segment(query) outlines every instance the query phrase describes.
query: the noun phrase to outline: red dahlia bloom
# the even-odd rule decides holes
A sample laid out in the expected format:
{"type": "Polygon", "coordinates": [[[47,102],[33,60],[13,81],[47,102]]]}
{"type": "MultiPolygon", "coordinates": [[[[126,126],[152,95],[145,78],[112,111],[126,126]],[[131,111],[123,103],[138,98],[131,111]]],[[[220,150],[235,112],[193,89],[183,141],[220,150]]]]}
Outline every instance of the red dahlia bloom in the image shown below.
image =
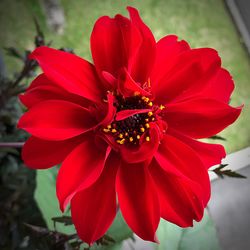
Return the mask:
{"type": "Polygon", "coordinates": [[[88,243],[92,243],[102,236],[113,222],[118,206],[126,222],[137,235],[146,240],[156,241],[155,233],[161,217],[182,227],[192,226],[193,220],[200,221],[210,197],[210,183],[207,169],[213,165],[220,163],[225,154],[223,146],[200,142],[195,139],[213,136],[235,121],[241,112],[241,107],[235,108],[228,105],[229,99],[234,87],[230,74],[222,68],[220,58],[215,50],[207,48],[191,49],[186,41],[178,41],[176,36],[169,35],[156,42],[150,30],[142,21],[136,9],[129,7],[130,19],[120,15],[111,18],[104,16],[97,20],[91,36],[91,49],[94,64],[72,54],[46,47],[38,47],[29,57],[39,63],[44,73],[38,76],[24,94],[20,96],[22,102],[30,110],[21,117],[18,126],[32,135],[25,144],[22,153],[24,161],[30,168],[43,169],[62,163],[57,178],[57,195],[62,211],[70,201],[73,222],[81,239],[88,243]]]}

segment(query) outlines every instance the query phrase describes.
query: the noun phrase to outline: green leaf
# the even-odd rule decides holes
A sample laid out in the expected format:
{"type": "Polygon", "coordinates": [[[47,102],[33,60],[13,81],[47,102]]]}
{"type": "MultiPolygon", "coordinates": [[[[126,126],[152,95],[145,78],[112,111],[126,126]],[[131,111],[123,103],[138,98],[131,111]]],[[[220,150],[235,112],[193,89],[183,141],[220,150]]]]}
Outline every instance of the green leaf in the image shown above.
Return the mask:
{"type": "Polygon", "coordinates": [[[212,170],[212,171],[218,175],[218,177],[222,178],[223,180],[224,176],[226,176],[236,178],[247,178],[247,177],[236,172],[231,170],[232,169],[224,169],[224,168],[229,165],[227,164],[220,164],[216,169],[212,170]]]}
{"type": "Polygon", "coordinates": [[[113,223],[109,229],[107,233],[109,235],[117,242],[119,242],[125,239],[132,237],[133,233],[127,225],[124,220],[122,216],[120,211],[118,211],[118,212],[115,219],[113,223]]]}
{"type": "MultiPolygon", "coordinates": [[[[35,193],[35,198],[38,205],[42,213],[47,225],[50,230],[54,230],[54,223],[52,219],[53,218],[62,216],[62,213],[61,213],[56,195],[56,184],[55,186],[56,180],[57,168],[50,168],[52,169],[42,170],[38,170],[37,173],[37,185],[35,193]]],[[[56,230],[63,233],[67,234],[71,234],[75,233],[75,229],[73,225],[68,226],[64,226],[64,225],[60,223],[56,223],[56,230]]],[[[70,212],[67,212],[63,214],[67,216],[68,216],[70,212]]]]}
{"type": "Polygon", "coordinates": [[[207,139],[220,140],[226,141],[226,139],[225,138],[218,135],[215,135],[210,137],[207,139]]]}
{"type": "MultiPolygon", "coordinates": [[[[57,221],[56,225],[56,229],[60,232],[68,234],[72,234],[75,233],[74,225],[66,226],[62,223],[58,223],[59,218],[63,219],[68,217],[62,217],[63,214],[60,211],[56,194],[56,182],[57,168],[53,168],[46,170],[37,170],[37,185],[35,193],[35,198],[40,209],[43,215],[49,229],[54,230],[54,221],[57,221]]],[[[108,231],[107,234],[115,240],[115,245],[120,242],[132,236],[132,231],[128,227],[123,218],[120,212],[118,212],[114,221],[112,225],[108,231]]],[[[66,213],[64,213],[64,216],[71,216],[69,211],[66,213]]]]}
{"type": "Polygon", "coordinates": [[[220,249],[218,241],[216,234],[216,230],[214,224],[206,210],[204,216],[201,222],[195,222],[193,227],[189,228],[183,229],[175,225],[168,222],[162,220],[159,227],[157,234],[160,242],[160,244],[156,246],[156,249],[161,250],[218,250],[220,249]]]}
{"type": "Polygon", "coordinates": [[[117,243],[112,245],[102,246],[104,245],[99,245],[93,244],[95,245],[91,246],[90,250],[121,250],[122,246],[122,242],[117,243]]]}

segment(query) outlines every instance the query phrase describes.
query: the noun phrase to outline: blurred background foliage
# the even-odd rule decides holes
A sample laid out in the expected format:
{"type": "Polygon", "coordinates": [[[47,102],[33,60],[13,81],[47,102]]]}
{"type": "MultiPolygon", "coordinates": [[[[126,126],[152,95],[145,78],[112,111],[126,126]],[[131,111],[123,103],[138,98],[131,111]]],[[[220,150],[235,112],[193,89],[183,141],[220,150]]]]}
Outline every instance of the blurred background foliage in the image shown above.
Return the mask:
{"type": "MultiPolygon", "coordinates": [[[[46,37],[46,41],[52,41],[51,46],[57,48],[73,48],[75,53],[91,61],[89,39],[95,20],[103,15],[114,16],[117,12],[127,16],[126,6],[130,5],[138,8],[144,21],[151,29],[157,40],[168,34],[177,34],[179,38],[187,40],[192,47],[212,47],[218,50],[223,62],[223,66],[230,71],[235,81],[236,88],[231,101],[236,106],[244,103],[245,107],[241,116],[236,123],[220,134],[228,140],[219,142],[225,146],[228,153],[239,150],[250,145],[250,94],[250,65],[249,58],[225,6],[222,0],[147,0],[139,1],[89,0],[60,1],[65,15],[65,24],[63,33],[57,34],[48,27],[44,10],[39,0],[0,0],[0,52],[4,59],[7,75],[16,77],[15,73],[22,69],[24,63],[7,56],[3,49],[7,47],[14,47],[20,51],[33,50],[36,31],[33,18],[37,19],[46,37]]],[[[74,227],[70,225],[66,227],[64,223],[68,221],[68,217],[57,219],[60,214],[55,193],[55,178],[57,169],[36,172],[25,168],[20,159],[20,149],[1,148],[0,153],[0,248],[9,249],[77,249],[78,239],[76,239],[75,244],[67,244],[67,234],[74,235],[74,227]],[[57,221],[56,228],[62,234],[55,232],[54,221],[57,221]],[[25,226],[23,222],[38,226],[34,227],[25,226]],[[29,230],[33,232],[33,237],[27,236],[29,230]]],[[[206,214],[202,222],[191,229],[181,229],[169,223],[162,221],[158,231],[160,246],[152,245],[157,249],[215,249],[219,248],[213,223],[206,214]]],[[[0,106],[0,118],[4,117],[4,127],[0,127],[0,141],[24,141],[28,137],[25,133],[16,130],[15,125],[19,117],[23,111],[16,98],[11,98],[5,106],[0,106]]],[[[94,245],[93,249],[121,249],[120,241],[133,236],[119,213],[107,236],[98,245],[94,245]],[[111,247],[113,239],[117,242],[111,247]],[[106,242],[110,245],[105,247],[106,242]]],[[[23,79],[22,84],[27,85],[31,79],[23,79]]],[[[1,91],[5,85],[1,85],[1,91]]]]}

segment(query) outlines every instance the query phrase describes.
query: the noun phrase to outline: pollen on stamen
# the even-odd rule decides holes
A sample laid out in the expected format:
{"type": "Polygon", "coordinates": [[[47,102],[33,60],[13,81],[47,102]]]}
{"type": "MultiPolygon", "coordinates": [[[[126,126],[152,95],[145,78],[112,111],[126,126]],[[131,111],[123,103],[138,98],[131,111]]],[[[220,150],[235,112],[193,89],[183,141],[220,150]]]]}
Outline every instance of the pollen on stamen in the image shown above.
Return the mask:
{"type": "Polygon", "coordinates": [[[145,132],[145,128],[143,127],[141,127],[140,130],[142,133],[145,132]]]}
{"type": "Polygon", "coordinates": [[[165,106],[164,105],[160,105],[159,109],[161,110],[165,109],[165,106]]]}
{"type": "Polygon", "coordinates": [[[123,140],[117,140],[116,142],[122,145],[125,143],[125,139],[121,139],[123,140]]]}

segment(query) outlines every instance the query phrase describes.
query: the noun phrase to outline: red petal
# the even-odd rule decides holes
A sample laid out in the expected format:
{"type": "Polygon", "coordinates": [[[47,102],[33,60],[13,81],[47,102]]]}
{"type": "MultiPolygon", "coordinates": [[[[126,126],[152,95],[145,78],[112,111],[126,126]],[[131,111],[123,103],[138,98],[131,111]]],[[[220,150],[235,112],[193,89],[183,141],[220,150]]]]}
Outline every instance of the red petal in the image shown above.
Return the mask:
{"type": "Polygon", "coordinates": [[[120,121],[125,119],[136,114],[140,114],[149,112],[150,111],[152,110],[150,109],[135,109],[131,110],[123,110],[116,113],[116,121],[120,121]]]}
{"type": "Polygon", "coordinates": [[[110,157],[108,158],[103,171],[101,175],[97,181],[89,188],[77,193],[73,198],[71,202],[71,209],[72,219],[75,225],[78,234],[81,239],[89,244],[91,244],[97,240],[102,237],[109,227],[114,219],[116,214],[116,202],[115,183],[115,179],[117,168],[119,165],[119,157],[115,156],[111,153],[110,157]]]}
{"type": "Polygon", "coordinates": [[[56,187],[57,191],[57,195],[60,205],[61,210],[64,211],[67,204],[76,193],[88,187],[94,183],[99,177],[104,167],[105,162],[110,152],[110,147],[102,148],[97,148],[93,139],[89,137],[90,138],[85,139],[84,142],[74,149],[63,162],[58,174],[57,179],[56,187]]]}
{"type": "Polygon", "coordinates": [[[88,110],[76,104],[64,101],[58,100],[48,100],[50,101],[45,101],[38,104],[33,107],[20,118],[18,125],[18,127],[23,129],[35,136],[45,140],[63,140],[74,137],[83,133],[91,129],[95,124],[95,122],[91,116],[88,110]]]}
{"type": "Polygon", "coordinates": [[[117,80],[113,75],[106,71],[102,71],[102,75],[105,80],[105,82],[107,85],[107,89],[115,89],[117,84],[117,80]]]}
{"type": "Polygon", "coordinates": [[[169,135],[165,135],[158,149],[157,153],[155,153],[155,157],[160,166],[168,172],[188,181],[194,182],[199,185],[202,189],[203,204],[206,205],[210,197],[210,182],[207,170],[198,156],[191,148],[176,138],[169,135]]]}
{"type": "Polygon", "coordinates": [[[220,58],[215,50],[206,48],[196,49],[186,51],[180,54],[177,59],[173,60],[171,69],[166,71],[165,75],[162,75],[161,79],[158,79],[158,83],[151,83],[154,87],[152,91],[155,96],[156,102],[160,104],[164,104],[176,101],[176,99],[182,100],[202,91],[208,85],[211,78],[217,73],[220,68],[220,58]]]}
{"type": "Polygon", "coordinates": [[[136,56],[133,61],[133,63],[131,67],[131,75],[134,80],[143,84],[148,80],[151,71],[154,63],[156,50],[156,43],[153,35],[151,31],[144,23],[141,19],[137,9],[130,7],[128,7],[129,14],[133,25],[135,25],[141,33],[142,41],[136,56]]]}
{"type": "MultiPolygon", "coordinates": [[[[107,96],[107,105],[104,106],[104,112],[102,109],[102,113],[106,114],[105,115],[103,119],[101,121],[97,126],[104,125],[102,126],[106,126],[108,125],[112,122],[115,115],[116,110],[113,104],[114,104],[114,97],[110,92],[107,96]]],[[[100,110],[97,110],[97,116],[100,116],[100,110]]]]}
{"type": "Polygon", "coordinates": [[[54,85],[48,86],[50,85],[45,85],[43,86],[35,87],[28,90],[23,94],[19,95],[20,100],[26,107],[30,109],[33,106],[43,101],[50,100],[63,100],[78,104],[84,107],[88,107],[91,103],[86,99],[80,96],[73,94],[70,93],[54,85]]]}
{"type": "Polygon", "coordinates": [[[211,99],[207,99],[197,98],[178,103],[174,103],[168,104],[167,108],[164,111],[164,118],[167,122],[170,127],[181,132],[186,135],[195,138],[204,138],[212,136],[218,133],[234,122],[237,119],[241,112],[242,107],[234,108],[222,102],[215,100],[211,99]]]}
{"type": "Polygon", "coordinates": [[[181,52],[188,50],[190,50],[188,43],[182,40],[183,41],[178,41],[178,37],[174,35],[168,35],[159,40],[156,45],[156,57],[155,62],[150,78],[152,83],[152,87],[153,91],[157,91],[155,90],[158,86],[159,81],[160,81],[170,69],[172,67],[173,59],[177,57],[181,52]]]}
{"type": "Polygon", "coordinates": [[[101,87],[98,79],[96,75],[95,69],[93,65],[81,58],[73,54],[57,50],[43,46],[41,46],[34,50],[30,55],[30,59],[37,60],[47,77],[60,86],[70,92],[84,97],[95,102],[101,102],[101,93],[100,91],[101,87]]]}
{"type": "Polygon", "coordinates": [[[121,94],[125,97],[133,96],[136,93],[138,93],[145,96],[149,96],[149,93],[142,88],[133,80],[128,72],[124,67],[120,72],[118,82],[118,89],[121,94]]]}
{"type": "Polygon", "coordinates": [[[116,182],[116,188],[118,195],[119,204],[121,209],[121,212],[125,220],[131,229],[140,237],[145,240],[156,241],[156,237],[155,233],[159,223],[160,215],[159,204],[157,194],[155,189],[150,175],[146,166],[142,164],[127,164],[124,161],[118,171],[116,182]]]}
{"type": "Polygon", "coordinates": [[[106,71],[112,74],[116,78],[118,77],[118,73],[121,67],[128,67],[129,62],[134,56],[141,41],[140,33],[135,26],[131,24],[130,20],[118,14],[115,18],[110,18],[106,16],[99,18],[96,22],[91,35],[91,48],[93,60],[101,78],[102,76],[102,72],[106,71]]]}
{"type": "Polygon", "coordinates": [[[216,99],[222,102],[228,103],[233,90],[234,90],[234,83],[231,76],[228,71],[222,68],[218,71],[218,72],[210,81],[206,88],[200,93],[199,92],[197,96],[208,98],[216,99]]]}
{"type": "Polygon", "coordinates": [[[168,133],[169,133],[183,142],[193,149],[198,155],[207,169],[217,164],[220,164],[222,159],[227,155],[223,146],[218,144],[211,144],[198,141],[191,138],[183,135],[177,132],[170,129],[169,128],[168,133]]]}
{"type": "Polygon", "coordinates": [[[192,226],[194,219],[198,221],[202,219],[204,209],[202,200],[199,194],[199,187],[193,183],[184,179],[171,175],[170,175],[165,171],[153,160],[150,167],[150,172],[152,176],[157,189],[160,205],[161,217],[165,219],[182,227],[192,226]]]}
{"type": "Polygon", "coordinates": [[[77,146],[81,139],[82,138],[75,138],[63,141],[47,141],[31,136],[25,143],[22,149],[22,158],[24,162],[28,167],[36,169],[45,169],[56,165],[62,162],[65,158],[73,149],[73,148],[77,146]]]}
{"type": "Polygon", "coordinates": [[[121,146],[120,149],[121,154],[125,162],[133,163],[140,162],[152,159],[152,158],[158,147],[160,142],[160,133],[159,129],[157,125],[153,123],[150,123],[150,128],[149,132],[150,140],[149,142],[145,141],[145,136],[142,136],[140,141],[140,145],[136,147],[131,147],[121,146]]]}
{"type": "Polygon", "coordinates": [[[39,75],[31,82],[30,86],[25,90],[28,91],[34,88],[39,87],[46,85],[50,85],[48,86],[54,85],[52,86],[57,85],[52,81],[43,73],[39,75]]]}

